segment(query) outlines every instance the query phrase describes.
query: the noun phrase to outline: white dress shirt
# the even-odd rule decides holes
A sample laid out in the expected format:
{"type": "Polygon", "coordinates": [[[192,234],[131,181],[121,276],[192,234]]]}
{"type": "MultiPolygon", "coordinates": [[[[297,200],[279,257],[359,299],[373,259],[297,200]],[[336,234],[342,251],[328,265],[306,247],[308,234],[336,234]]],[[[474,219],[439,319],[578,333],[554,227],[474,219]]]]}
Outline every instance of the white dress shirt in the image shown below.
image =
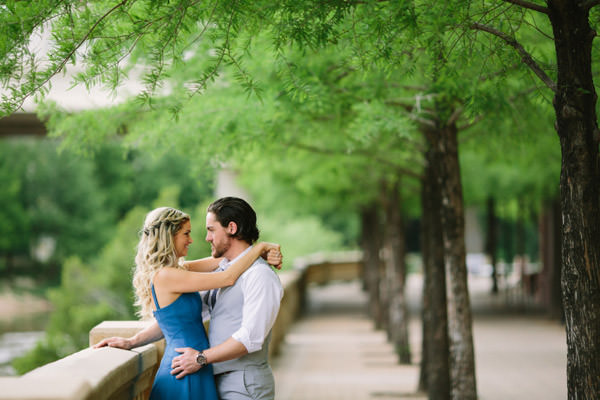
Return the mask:
{"type": "MultiPolygon", "coordinates": [[[[242,314],[242,323],[240,328],[232,334],[232,338],[243,344],[249,353],[260,350],[275,322],[283,295],[283,288],[278,276],[267,263],[259,259],[238,278],[244,297],[244,302],[242,314]]],[[[252,245],[233,260],[222,259],[218,270],[224,270],[252,248],[252,245]]],[[[219,298],[220,290],[217,294],[217,303],[219,298]]]]}

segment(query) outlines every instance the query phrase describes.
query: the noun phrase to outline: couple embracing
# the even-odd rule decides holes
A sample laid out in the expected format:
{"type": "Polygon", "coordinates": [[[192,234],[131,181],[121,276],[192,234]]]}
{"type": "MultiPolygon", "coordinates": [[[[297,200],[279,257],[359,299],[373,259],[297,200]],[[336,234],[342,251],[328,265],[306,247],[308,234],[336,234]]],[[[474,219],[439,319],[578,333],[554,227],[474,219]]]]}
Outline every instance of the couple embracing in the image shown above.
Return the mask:
{"type": "Polygon", "coordinates": [[[153,342],[164,337],[166,341],[165,351],[152,388],[150,399],[200,399],[205,400],[274,399],[274,378],[267,361],[271,329],[278,313],[283,290],[278,277],[268,264],[281,268],[281,256],[279,245],[263,242],[254,244],[259,235],[256,223],[256,214],[246,201],[233,197],[225,197],[212,203],[207,210],[206,223],[206,240],[211,243],[212,257],[182,262],[191,243],[191,221],[188,215],[176,209],[164,207],[153,210],[146,216],[135,260],[136,266],[133,282],[141,317],[155,317],[155,322],[130,338],[113,337],[103,340],[93,347],[108,346],[129,349],[153,342]],[[207,336],[203,323],[203,313],[210,313],[210,323],[207,336]]]}

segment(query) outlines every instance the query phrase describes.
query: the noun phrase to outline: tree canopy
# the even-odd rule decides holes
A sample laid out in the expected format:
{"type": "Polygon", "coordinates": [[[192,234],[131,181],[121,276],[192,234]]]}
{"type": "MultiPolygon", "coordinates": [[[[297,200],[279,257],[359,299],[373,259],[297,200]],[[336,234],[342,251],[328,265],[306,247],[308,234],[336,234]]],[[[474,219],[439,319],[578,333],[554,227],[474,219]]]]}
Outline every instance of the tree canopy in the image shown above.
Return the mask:
{"type": "MultiPolygon", "coordinates": [[[[597,68],[595,33],[598,27],[598,1],[542,1],[492,0],[480,2],[368,1],[199,2],[184,0],[161,2],[148,0],[94,1],[55,0],[34,2],[8,1],[0,9],[0,80],[5,91],[1,111],[7,115],[17,109],[28,95],[47,92],[49,79],[73,62],[86,68],[75,76],[75,82],[91,86],[102,82],[115,91],[124,78],[139,76],[146,86],[134,102],[109,111],[99,123],[85,124],[92,116],[51,117],[53,131],[82,148],[95,141],[124,136],[131,146],[147,145],[163,151],[177,149],[189,158],[202,154],[214,165],[223,160],[243,160],[242,149],[264,149],[274,154],[290,151],[290,171],[279,176],[304,186],[311,195],[342,196],[357,185],[365,189],[345,199],[351,208],[376,196],[380,181],[406,175],[418,180],[428,165],[423,159],[427,151],[437,151],[444,222],[460,221],[463,201],[458,156],[459,137],[472,132],[482,142],[462,157],[474,167],[492,163],[480,185],[472,179],[469,192],[474,200],[492,194],[506,196],[505,186],[516,196],[552,196],[559,161],[563,230],[563,289],[568,325],[570,397],[575,398],[599,387],[585,384],[598,375],[597,325],[600,303],[600,255],[595,244],[600,239],[598,138],[595,72],[597,68]],[[552,105],[561,157],[557,156],[546,118],[552,105]],[[49,45],[40,60],[31,38],[36,36],[49,45]],[[317,154],[336,156],[328,166],[317,154]],[[521,153],[511,143],[528,144],[528,150],[521,153]],[[496,153],[506,147],[512,154],[504,159],[496,153]],[[297,177],[302,168],[317,175],[297,177]],[[548,163],[549,168],[528,165],[540,161],[548,163]],[[241,90],[252,97],[232,95],[241,90]],[[508,117],[518,111],[523,118],[508,117]],[[341,165],[348,174],[337,174],[341,165]]],[[[462,271],[460,237],[444,238],[457,240],[451,247],[458,272],[462,271]]],[[[460,223],[453,227],[443,225],[446,235],[460,230],[460,223]]],[[[464,398],[476,396],[474,386],[464,398]]]]}

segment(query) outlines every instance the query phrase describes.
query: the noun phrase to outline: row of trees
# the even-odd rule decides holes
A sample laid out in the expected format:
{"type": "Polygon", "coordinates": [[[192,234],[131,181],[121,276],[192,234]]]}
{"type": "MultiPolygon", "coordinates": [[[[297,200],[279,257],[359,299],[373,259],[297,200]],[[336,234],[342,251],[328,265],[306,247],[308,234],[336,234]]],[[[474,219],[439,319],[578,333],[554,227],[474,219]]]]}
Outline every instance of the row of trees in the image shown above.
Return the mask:
{"type": "Polygon", "coordinates": [[[464,231],[464,193],[479,193],[480,199],[502,199],[511,195],[536,204],[552,200],[558,168],[560,172],[562,291],[567,334],[569,398],[596,398],[599,388],[600,249],[595,245],[600,238],[598,136],[593,53],[598,1],[549,1],[497,0],[470,2],[386,1],[326,2],[300,1],[235,3],[174,1],[166,3],[139,1],[65,1],[9,2],[0,13],[6,35],[0,74],[11,95],[3,102],[6,112],[16,109],[24,97],[44,89],[46,81],[71,61],[83,61],[89,69],[76,80],[90,84],[102,79],[115,89],[126,75],[125,60],[147,65],[146,88],[138,100],[106,115],[112,126],[84,128],[92,116],[52,117],[51,129],[77,145],[121,135],[125,125],[129,144],[176,147],[189,159],[201,154],[227,160],[255,177],[254,167],[294,186],[295,193],[310,194],[302,207],[331,211],[331,219],[359,211],[370,275],[367,279],[374,298],[378,298],[377,265],[369,262],[383,245],[375,240],[380,214],[393,226],[383,242],[398,263],[389,269],[395,309],[389,323],[404,315],[402,296],[403,277],[398,215],[408,209],[420,207],[424,224],[422,246],[426,263],[426,302],[436,314],[427,335],[440,351],[427,350],[426,384],[431,398],[477,398],[470,310],[466,278],[464,231]],[[53,39],[46,63],[37,68],[35,55],[27,47],[31,35],[41,28],[51,29],[53,39]],[[467,157],[483,166],[464,183],[459,161],[467,157]],[[168,76],[168,96],[158,90],[168,76]],[[240,95],[241,90],[256,96],[247,99],[240,95]],[[451,371],[450,377],[433,371],[451,371]],[[552,120],[558,135],[552,135],[552,120]]]}

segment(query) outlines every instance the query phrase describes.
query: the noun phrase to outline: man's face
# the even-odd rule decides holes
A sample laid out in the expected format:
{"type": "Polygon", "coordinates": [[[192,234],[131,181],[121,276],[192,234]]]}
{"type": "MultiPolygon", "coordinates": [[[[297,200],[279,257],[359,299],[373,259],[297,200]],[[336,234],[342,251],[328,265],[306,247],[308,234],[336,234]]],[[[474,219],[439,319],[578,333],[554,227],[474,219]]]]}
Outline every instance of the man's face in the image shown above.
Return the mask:
{"type": "Polygon", "coordinates": [[[206,217],[206,228],[207,230],[206,241],[211,244],[211,255],[216,258],[223,257],[228,251],[230,249],[232,238],[228,232],[231,227],[227,228],[222,226],[220,222],[216,218],[216,214],[209,212],[206,217]]]}

